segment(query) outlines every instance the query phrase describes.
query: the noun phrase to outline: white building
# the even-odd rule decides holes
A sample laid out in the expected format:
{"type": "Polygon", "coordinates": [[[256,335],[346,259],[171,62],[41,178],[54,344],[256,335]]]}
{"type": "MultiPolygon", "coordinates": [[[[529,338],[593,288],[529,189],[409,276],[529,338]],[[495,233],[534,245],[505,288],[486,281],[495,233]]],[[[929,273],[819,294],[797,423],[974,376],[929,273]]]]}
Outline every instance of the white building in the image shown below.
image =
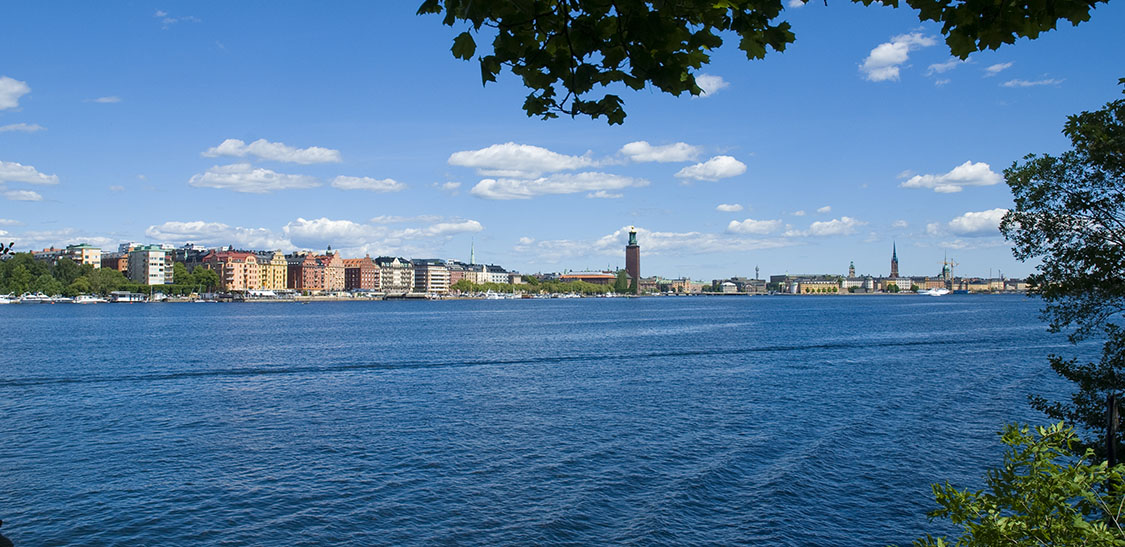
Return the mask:
{"type": "Polygon", "coordinates": [[[450,274],[449,270],[442,261],[431,259],[429,260],[414,260],[414,291],[430,294],[444,294],[449,292],[450,280],[450,274]]]}

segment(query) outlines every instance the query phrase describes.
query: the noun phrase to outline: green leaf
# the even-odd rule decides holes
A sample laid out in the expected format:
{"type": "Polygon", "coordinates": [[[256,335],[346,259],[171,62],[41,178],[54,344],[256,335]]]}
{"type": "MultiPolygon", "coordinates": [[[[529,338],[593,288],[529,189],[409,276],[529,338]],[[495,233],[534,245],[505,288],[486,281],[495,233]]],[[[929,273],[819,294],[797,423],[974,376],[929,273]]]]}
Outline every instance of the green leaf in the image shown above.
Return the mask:
{"type": "Polygon", "coordinates": [[[476,49],[476,44],[471,34],[467,31],[457,36],[451,49],[454,57],[465,60],[472,59],[476,49]]]}

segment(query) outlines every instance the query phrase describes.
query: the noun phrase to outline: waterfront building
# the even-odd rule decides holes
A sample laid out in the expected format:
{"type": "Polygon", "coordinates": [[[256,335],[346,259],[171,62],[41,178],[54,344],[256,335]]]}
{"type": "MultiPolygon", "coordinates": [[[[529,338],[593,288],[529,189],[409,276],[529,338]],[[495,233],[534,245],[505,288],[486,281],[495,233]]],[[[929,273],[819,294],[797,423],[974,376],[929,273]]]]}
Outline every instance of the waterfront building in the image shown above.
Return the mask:
{"type": "Polygon", "coordinates": [[[510,278],[509,273],[503,267],[489,264],[491,265],[485,265],[483,269],[484,277],[487,283],[504,284],[510,283],[510,278]]]}
{"type": "Polygon", "coordinates": [[[257,289],[261,286],[260,271],[256,254],[252,252],[242,251],[224,251],[220,252],[211,252],[203,259],[203,266],[217,273],[220,280],[220,290],[227,292],[244,292],[253,289],[257,289]]]}
{"type": "MultiPolygon", "coordinates": [[[[450,284],[449,271],[444,262],[439,259],[413,259],[415,277],[414,286],[415,291],[430,294],[443,294],[448,293],[450,284]]],[[[507,277],[505,273],[505,282],[507,282],[507,277]]]]}
{"type": "Polygon", "coordinates": [[[558,276],[558,280],[564,282],[580,281],[593,284],[602,285],[612,285],[616,280],[616,274],[612,272],[570,272],[558,276]]]}
{"type": "Polygon", "coordinates": [[[412,262],[404,258],[383,256],[376,258],[375,263],[380,267],[380,290],[387,293],[401,293],[412,292],[414,288],[414,268],[412,262]]]}
{"type": "Polygon", "coordinates": [[[121,253],[128,253],[137,248],[142,246],[142,244],[138,242],[119,243],[118,252],[121,253]]]}
{"type": "Polygon", "coordinates": [[[625,249],[625,269],[631,281],[634,288],[639,290],[640,274],[640,250],[636,236],[637,233],[635,227],[630,226],[628,243],[625,249]]]}
{"type": "Polygon", "coordinates": [[[449,283],[451,286],[461,280],[466,278],[466,265],[461,262],[453,260],[445,260],[446,267],[449,273],[449,283]]]}
{"type": "Polygon", "coordinates": [[[259,269],[259,288],[263,290],[269,290],[276,291],[286,289],[288,284],[288,262],[284,254],[279,250],[273,251],[261,251],[254,253],[259,269]]]}
{"type": "Polygon", "coordinates": [[[876,287],[874,277],[868,276],[859,277],[851,276],[842,280],[840,285],[842,290],[848,292],[874,292],[876,287]]]}
{"type": "Polygon", "coordinates": [[[76,245],[67,245],[65,256],[80,265],[90,265],[97,269],[101,267],[101,263],[102,249],[83,243],[76,245]]]}
{"type": "Polygon", "coordinates": [[[826,279],[822,278],[816,279],[807,278],[798,280],[797,294],[834,294],[840,292],[840,281],[837,279],[826,279]]]}
{"type": "Polygon", "coordinates": [[[670,291],[673,292],[683,294],[696,294],[702,291],[702,284],[693,282],[690,278],[678,278],[680,279],[671,280],[670,287],[670,291]]]}
{"type": "Polygon", "coordinates": [[[368,254],[365,258],[344,259],[345,273],[345,290],[358,290],[375,291],[379,289],[380,285],[380,269],[371,258],[368,254]]]}
{"type": "Polygon", "coordinates": [[[128,271],[128,253],[113,252],[115,253],[103,253],[101,260],[101,268],[113,269],[127,275],[128,271]]]}
{"type": "Polygon", "coordinates": [[[890,274],[889,277],[892,278],[899,278],[899,264],[897,256],[897,248],[896,243],[893,242],[892,247],[892,253],[890,274]]]}
{"type": "Polygon", "coordinates": [[[128,278],[137,283],[148,285],[170,284],[174,282],[169,252],[157,245],[144,245],[135,247],[129,252],[127,270],[128,278]]]}
{"type": "Polygon", "coordinates": [[[345,270],[344,259],[340,257],[338,251],[334,253],[330,251],[326,254],[315,257],[320,262],[324,268],[325,290],[330,291],[341,291],[345,290],[345,270]]]}
{"type": "Polygon", "coordinates": [[[302,291],[317,292],[325,290],[325,274],[323,265],[311,253],[304,252],[287,255],[287,288],[302,291]]]}
{"type": "Polygon", "coordinates": [[[173,262],[182,263],[190,273],[194,268],[203,264],[203,258],[211,251],[204,246],[191,243],[188,243],[181,247],[173,249],[171,254],[173,262]]]}

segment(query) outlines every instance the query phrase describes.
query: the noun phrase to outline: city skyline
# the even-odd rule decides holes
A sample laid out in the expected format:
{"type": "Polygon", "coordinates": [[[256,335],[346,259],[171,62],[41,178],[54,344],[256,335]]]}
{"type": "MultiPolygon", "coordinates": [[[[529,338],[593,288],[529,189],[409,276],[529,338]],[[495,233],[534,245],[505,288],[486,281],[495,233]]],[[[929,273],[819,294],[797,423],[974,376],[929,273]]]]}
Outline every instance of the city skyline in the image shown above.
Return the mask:
{"type": "Polygon", "coordinates": [[[1116,35],[1125,17],[1122,6],[1098,5],[1090,22],[957,61],[948,56],[935,25],[920,25],[911,10],[810,4],[785,10],[799,37],[790,50],[753,63],[727,44],[701,72],[705,98],[674,98],[650,91],[622,93],[630,114],[623,126],[609,127],[603,121],[527,119],[519,108],[525,92],[509,74],[482,89],[477,65],[455,60],[448,51],[456,32],[401,5],[348,6],[331,12],[312,6],[271,6],[270,11],[204,2],[187,6],[147,4],[80,5],[59,14],[32,4],[8,6],[0,30],[16,47],[0,64],[0,236],[23,251],[84,242],[110,249],[125,241],[273,249],[340,249],[347,255],[465,258],[471,245],[485,261],[525,272],[621,268],[630,225],[637,227],[646,273],[707,279],[751,275],[756,266],[770,273],[843,272],[853,260],[859,274],[884,275],[894,241],[906,275],[934,275],[947,252],[965,275],[1026,277],[1034,265],[1017,263],[994,227],[1011,199],[1000,172],[1027,153],[1060,153],[1067,144],[1060,131],[1067,115],[1096,108],[1120,93],[1114,68],[1098,59],[1121,57],[1116,35]],[[284,40],[265,29],[286,29],[284,40]]]}

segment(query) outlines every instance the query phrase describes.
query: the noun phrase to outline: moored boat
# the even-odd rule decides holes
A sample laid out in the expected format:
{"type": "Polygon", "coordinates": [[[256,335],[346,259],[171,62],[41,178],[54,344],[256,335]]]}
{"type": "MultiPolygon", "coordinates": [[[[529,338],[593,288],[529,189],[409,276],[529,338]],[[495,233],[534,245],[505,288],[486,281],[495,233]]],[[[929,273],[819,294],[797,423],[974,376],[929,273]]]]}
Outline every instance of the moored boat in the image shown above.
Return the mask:
{"type": "Polygon", "coordinates": [[[21,295],[18,301],[21,304],[31,304],[50,303],[51,298],[40,292],[35,293],[25,293],[21,295]]]}

